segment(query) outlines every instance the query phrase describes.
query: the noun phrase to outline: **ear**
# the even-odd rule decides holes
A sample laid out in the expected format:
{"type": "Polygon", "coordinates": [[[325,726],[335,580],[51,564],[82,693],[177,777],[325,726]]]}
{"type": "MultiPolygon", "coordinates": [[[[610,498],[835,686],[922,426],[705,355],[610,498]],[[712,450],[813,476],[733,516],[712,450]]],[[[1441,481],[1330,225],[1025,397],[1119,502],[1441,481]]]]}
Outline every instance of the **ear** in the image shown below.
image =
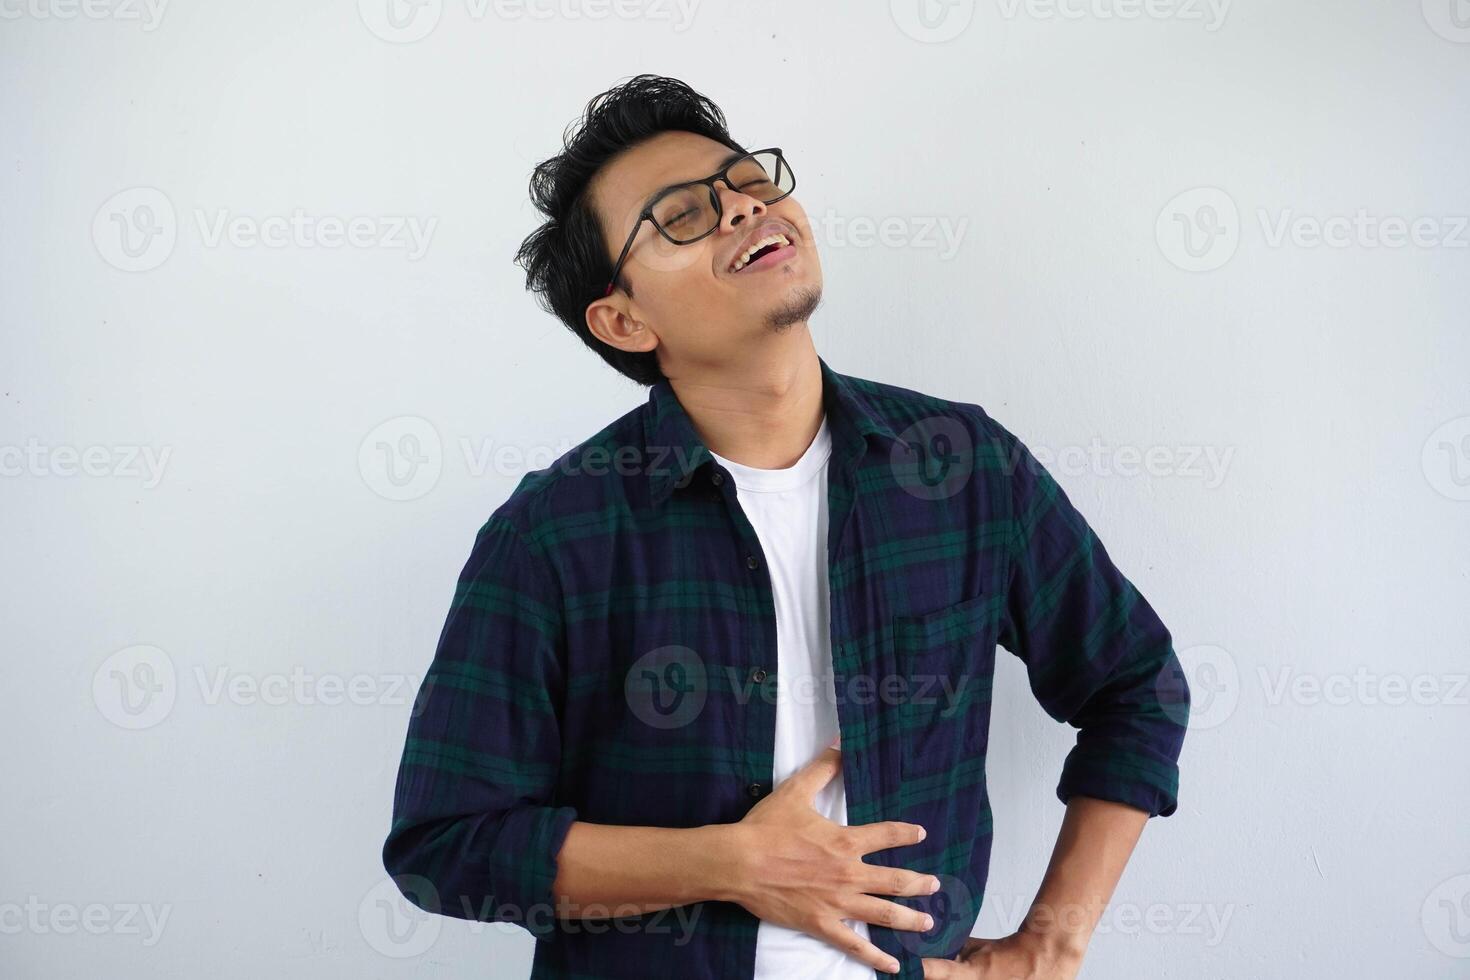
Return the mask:
{"type": "Polygon", "coordinates": [[[614,348],[631,353],[651,351],[658,346],[659,339],[646,324],[634,316],[632,300],[624,293],[615,290],[611,295],[593,301],[586,309],[585,316],[588,330],[600,341],[614,348]]]}

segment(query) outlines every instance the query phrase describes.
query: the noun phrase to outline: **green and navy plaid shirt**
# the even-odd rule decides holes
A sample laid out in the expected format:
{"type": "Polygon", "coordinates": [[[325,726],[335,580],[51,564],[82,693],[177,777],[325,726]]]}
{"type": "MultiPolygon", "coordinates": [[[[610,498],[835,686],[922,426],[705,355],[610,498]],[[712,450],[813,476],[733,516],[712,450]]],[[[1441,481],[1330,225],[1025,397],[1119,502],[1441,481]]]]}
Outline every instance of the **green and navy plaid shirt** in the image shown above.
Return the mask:
{"type": "MultiPolygon", "coordinates": [[[[521,482],[478,532],[410,721],[383,858],[399,887],[418,907],[460,918],[518,923],[538,938],[531,977],[696,980],[753,976],[758,920],[741,906],[717,901],[593,923],[559,919],[553,890],[557,855],[573,819],[603,824],[684,827],[739,821],[771,787],[778,666],[772,586],[756,533],[738,505],[734,481],[709,453],[666,379],[653,387],[646,402],[521,482]]],[[[1079,729],[1055,790],[1062,802],[1077,794],[1125,803],[1157,816],[1173,814],[1190,694],[1164,625],[1036,458],[982,408],[836,373],[822,360],[824,405],[833,442],[828,478],[831,647],[849,824],[900,819],[925,826],[925,842],[867,856],[868,862],[939,875],[944,886],[934,897],[897,899],[934,915],[936,927],[926,935],[871,926],[872,942],[900,960],[903,978],[922,977],[921,956],[954,956],[975,923],[987,880],[992,831],[985,767],[997,643],[1024,662],[1033,694],[1048,714],[1079,729]]]]}

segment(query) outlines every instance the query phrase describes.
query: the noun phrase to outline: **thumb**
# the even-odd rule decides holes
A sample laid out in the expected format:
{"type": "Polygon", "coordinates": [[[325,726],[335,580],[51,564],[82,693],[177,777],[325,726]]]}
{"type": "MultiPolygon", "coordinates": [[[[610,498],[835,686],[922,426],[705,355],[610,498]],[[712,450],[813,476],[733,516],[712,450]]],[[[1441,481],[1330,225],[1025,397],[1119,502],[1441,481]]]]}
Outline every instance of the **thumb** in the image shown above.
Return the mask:
{"type": "Polygon", "coordinates": [[[841,773],[841,754],[839,746],[840,737],[807,764],[791,776],[786,782],[792,792],[799,794],[805,801],[811,802],[819,791],[841,773]]]}

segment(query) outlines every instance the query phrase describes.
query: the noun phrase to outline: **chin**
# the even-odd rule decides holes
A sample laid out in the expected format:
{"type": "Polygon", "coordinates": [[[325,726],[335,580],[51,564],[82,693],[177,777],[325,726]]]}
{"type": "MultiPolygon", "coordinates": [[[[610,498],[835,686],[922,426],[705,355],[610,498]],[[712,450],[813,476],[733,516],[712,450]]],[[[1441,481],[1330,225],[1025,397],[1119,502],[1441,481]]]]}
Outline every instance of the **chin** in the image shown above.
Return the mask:
{"type": "Polygon", "coordinates": [[[766,311],[765,323],[768,328],[779,331],[801,322],[806,322],[819,306],[822,299],[822,286],[820,282],[804,282],[791,285],[785,296],[766,311]]]}

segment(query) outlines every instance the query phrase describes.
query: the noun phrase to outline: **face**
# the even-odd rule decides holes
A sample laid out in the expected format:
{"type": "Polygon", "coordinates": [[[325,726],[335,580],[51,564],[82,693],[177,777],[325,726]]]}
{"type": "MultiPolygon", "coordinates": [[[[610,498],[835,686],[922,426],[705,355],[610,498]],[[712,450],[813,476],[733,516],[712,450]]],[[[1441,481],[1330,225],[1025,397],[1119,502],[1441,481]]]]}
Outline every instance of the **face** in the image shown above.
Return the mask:
{"type": "MultiPolygon", "coordinates": [[[[719,181],[716,186],[722,213],[717,230],[693,244],[675,245],[662,236],[650,221],[642,221],[619,275],[633,288],[632,297],[621,288],[587,307],[587,322],[594,335],[609,345],[628,351],[659,350],[660,366],[671,377],[713,366],[727,365],[751,354],[754,345],[778,346],[806,327],[806,320],[821,298],[822,272],[806,214],[792,195],[768,205],[719,181]],[[776,234],[783,234],[791,245],[735,269],[749,245],[776,234]]],[[[669,185],[704,178],[724,167],[733,151],[718,142],[687,132],[665,132],[635,147],[603,167],[589,189],[590,201],[601,219],[609,262],[614,264],[648,199],[669,185]]],[[[732,183],[743,185],[737,173],[731,172],[732,183]]]]}

